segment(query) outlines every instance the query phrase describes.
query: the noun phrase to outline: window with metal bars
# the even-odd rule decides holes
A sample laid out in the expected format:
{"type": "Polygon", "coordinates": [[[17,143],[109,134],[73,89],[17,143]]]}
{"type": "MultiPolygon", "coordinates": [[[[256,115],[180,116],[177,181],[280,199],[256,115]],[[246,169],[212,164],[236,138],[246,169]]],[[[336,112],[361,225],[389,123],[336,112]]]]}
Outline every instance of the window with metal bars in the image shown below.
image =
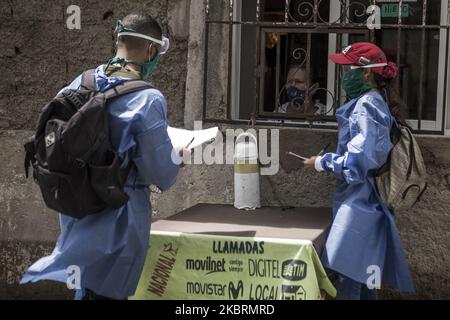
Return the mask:
{"type": "Polygon", "coordinates": [[[328,60],[328,56],[355,42],[366,41],[374,42],[384,50],[390,61],[396,62],[399,67],[399,76],[393,83],[406,104],[408,122],[417,132],[439,134],[445,131],[445,112],[450,100],[448,92],[450,0],[402,0],[396,1],[374,0],[206,0],[206,34],[203,121],[234,123],[253,121],[268,125],[297,126],[336,127],[334,116],[336,109],[346,101],[345,93],[341,90],[339,68],[328,60]],[[294,102],[290,99],[288,89],[293,85],[307,92],[303,100],[294,102]],[[368,21],[379,25],[369,26],[368,21]]]}

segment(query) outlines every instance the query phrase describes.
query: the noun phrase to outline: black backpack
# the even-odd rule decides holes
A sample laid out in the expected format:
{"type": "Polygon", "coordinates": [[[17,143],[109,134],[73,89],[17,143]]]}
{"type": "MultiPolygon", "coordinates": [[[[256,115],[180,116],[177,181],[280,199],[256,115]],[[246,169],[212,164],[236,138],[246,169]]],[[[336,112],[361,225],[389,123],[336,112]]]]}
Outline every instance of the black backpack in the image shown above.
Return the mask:
{"type": "Polygon", "coordinates": [[[136,80],[127,81],[102,93],[96,90],[94,70],[88,70],[82,76],[82,83],[79,90],[66,90],[57,96],[45,106],[41,112],[35,134],[25,145],[25,170],[27,179],[30,165],[32,166],[34,179],[40,187],[44,201],[49,208],[66,215],[79,219],[101,212],[107,208],[117,209],[125,205],[129,200],[124,190],[124,184],[133,165],[131,160],[127,168],[121,169],[117,153],[114,149],[110,140],[109,120],[107,106],[109,100],[125,94],[153,87],[148,82],[136,80]]]}

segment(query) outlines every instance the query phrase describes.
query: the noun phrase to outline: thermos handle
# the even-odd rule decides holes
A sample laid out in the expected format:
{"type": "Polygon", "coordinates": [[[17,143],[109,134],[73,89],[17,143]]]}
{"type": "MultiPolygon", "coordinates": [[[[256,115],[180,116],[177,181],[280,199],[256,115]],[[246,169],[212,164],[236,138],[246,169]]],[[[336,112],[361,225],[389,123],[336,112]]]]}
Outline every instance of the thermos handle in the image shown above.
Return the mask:
{"type": "Polygon", "coordinates": [[[240,139],[244,137],[248,137],[252,139],[253,139],[254,143],[255,141],[256,148],[258,151],[258,143],[257,139],[253,134],[249,133],[244,133],[240,134],[236,139],[235,146],[235,148],[237,144],[240,139]]]}

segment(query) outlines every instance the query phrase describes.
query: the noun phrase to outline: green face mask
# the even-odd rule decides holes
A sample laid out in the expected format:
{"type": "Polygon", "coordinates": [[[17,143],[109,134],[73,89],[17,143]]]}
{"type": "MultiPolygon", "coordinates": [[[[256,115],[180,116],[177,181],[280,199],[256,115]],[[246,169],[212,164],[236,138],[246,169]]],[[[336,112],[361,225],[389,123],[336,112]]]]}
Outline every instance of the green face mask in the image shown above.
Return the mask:
{"type": "MultiPolygon", "coordinates": [[[[141,79],[146,80],[150,77],[155,70],[159,61],[160,61],[161,53],[158,53],[154,59],[147,62],[138,61],[134,61],[123,58],[112,58],[108,63],[108,67],[110,64],[121,63],[139,65],[141,68],[141,79]]],[[[168,40],[166,37],[167,42],[157,40],[145,35],[143,35],[132,29],[126,28],[120,20],[117,23],[115,32],[120,36],[121,33],[125,35],[134,36],[146,39],[153,42],[159,43],[160,45],[164,45],[165,48],[161,52],[164,53],[168,50],[169,44],[168,40]],[[163,42],[162,44],[158,42],[163,42]]]]}
{"type": "Polygon", "coordinates": [[[343,90],[346,92],[347,96],[353,99],[369,91],[375,87],[375,85],[364,80],[363,73],[363,69],[356,69],[352,70],[349,70],[343,73],[341,79],[343,90]]]}
{"type": "Polygon", "coordinates": [[[135,63],[141,66],[141,77],[143,80],[147,80],[153,73],[155,70],[160,59],[160,54],[157,54],[155,58],[146,63],[135,63]]]}
{"type": "Polygon", "coordinates": [[[160,54],[156,54],[158,55],[152,60],[146,63],[142,62],[129,60],[124,58],[115,58],[111,59],[108,63],[108,66],[112,64],[121,63],[129,64],[133,64],[141,66],[141,79],[143,80],[147,80],[152,74],[155,70],[158,63],[160,59],[160,54]]]}

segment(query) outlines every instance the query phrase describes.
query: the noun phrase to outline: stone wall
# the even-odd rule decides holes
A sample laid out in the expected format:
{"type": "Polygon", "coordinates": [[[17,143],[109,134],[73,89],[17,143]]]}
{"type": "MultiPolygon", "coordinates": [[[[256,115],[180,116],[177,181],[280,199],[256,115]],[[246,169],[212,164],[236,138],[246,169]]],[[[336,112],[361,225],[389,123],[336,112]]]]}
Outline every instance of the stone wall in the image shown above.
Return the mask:
{"type": "Polygon", "coordinates": [[[151,80],[167,97],[169,106],[169,118],[174,125],[183,124],[188,32],[189,28],[189,0],[126,1],[122,0],[103,1],[99,0],[57,0],[53,1],[33,0],[0,1],[0,58],[2,62],[0,69],[2,80],[0,84],[0,129],[33,129],[36,122],[39,110],[63,87],[85,70],[106,63],[114,54],[114,46],[113,31],[117,20],[132,12],[145,12],[156,18],[163,27],[163,32],[171,39],[171,48],[168,54],[163,57],[157,70],[151,80]],[[66,13],[68,5],[78,5],[81,10],[81,30],[70,30],[66,28],[66,20],[71,16],[66,13]]]}

